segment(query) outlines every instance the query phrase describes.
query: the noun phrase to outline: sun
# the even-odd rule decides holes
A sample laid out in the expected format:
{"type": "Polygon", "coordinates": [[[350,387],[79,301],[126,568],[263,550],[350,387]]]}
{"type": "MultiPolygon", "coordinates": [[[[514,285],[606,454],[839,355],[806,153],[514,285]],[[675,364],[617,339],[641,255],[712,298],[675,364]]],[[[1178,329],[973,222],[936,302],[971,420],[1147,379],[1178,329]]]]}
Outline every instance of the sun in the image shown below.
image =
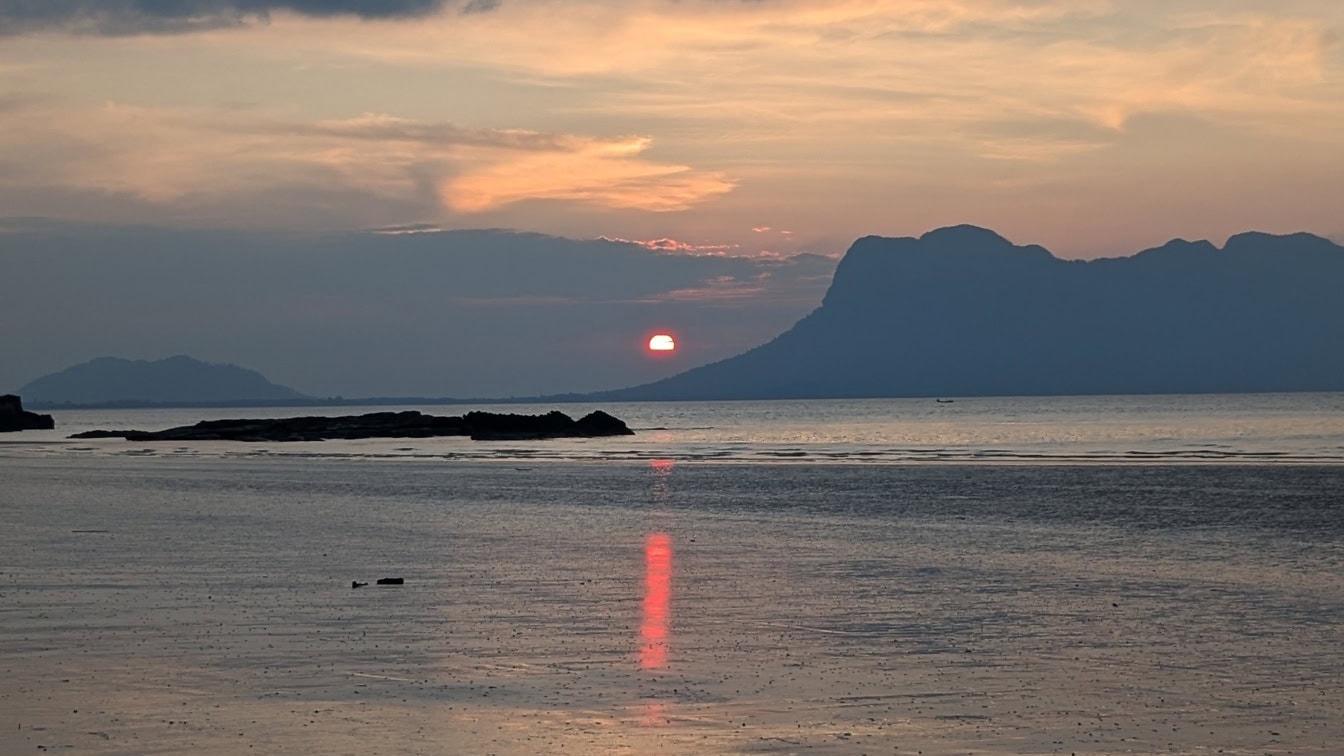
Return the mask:
{"type": "Polygon", "coordinates": [[[674,339],[671,335],[664,333],[658,333],[650,338],[648,344],[648,350],[656,352],[670,352],[676,350],[676,343],[674,339]]]}

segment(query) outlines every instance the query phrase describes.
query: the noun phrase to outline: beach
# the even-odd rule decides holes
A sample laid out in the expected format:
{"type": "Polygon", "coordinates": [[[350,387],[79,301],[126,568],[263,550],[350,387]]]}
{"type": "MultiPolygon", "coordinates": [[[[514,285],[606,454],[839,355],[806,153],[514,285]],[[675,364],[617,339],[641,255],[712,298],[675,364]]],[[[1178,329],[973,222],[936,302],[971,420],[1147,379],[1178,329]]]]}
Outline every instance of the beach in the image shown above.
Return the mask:
{"type": "Polygon", "coordinates": [[[396,461],[93,457],[5,459],[5,563],[0,582],[0,749],[7,753],[785,753],[1337,753],[1344,742],[1341,626],[1344,610],[1344,538],[1339,506],[1344,470],[1333,466],[839,466],[777,465],[428,463],[396,461]],[[404,585],[373,585],[380,577],[403,577],[404,585]]]}

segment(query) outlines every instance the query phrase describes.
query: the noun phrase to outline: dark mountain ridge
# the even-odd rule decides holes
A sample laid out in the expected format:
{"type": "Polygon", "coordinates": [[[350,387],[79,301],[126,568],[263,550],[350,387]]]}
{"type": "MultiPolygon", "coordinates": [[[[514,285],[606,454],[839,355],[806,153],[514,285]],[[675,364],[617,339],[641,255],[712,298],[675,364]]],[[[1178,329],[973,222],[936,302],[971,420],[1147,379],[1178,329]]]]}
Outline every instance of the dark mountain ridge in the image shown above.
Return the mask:
{"type": "Polygon", "coordinates": [[[258,372],[227,364],[205,363],[186,356],[180,355],[156,361],[132,360],[110,357],[98,358],[37,379],[25,385],[19,392],[35,406],[77,405],[165,405],[202,404],[221,402],[274,402],[307,398],[295,390],[272,383],[258,372]]]}
{"type": "Polygon", "coordinates": [[[1314,235],[1238,234],[1220,249],[1207,241],[1176,240],[1127,258],[1065,262],[1037,245],[1017,246],[992,231],[969,225],[934,230],[918,238],[861,237],[840,262],[822,305],[772,341],[743,354],[642,386],[591,395],[598,400],[706,399],[1242,392],[1344,390],[1344,248],[1314,235]]]}

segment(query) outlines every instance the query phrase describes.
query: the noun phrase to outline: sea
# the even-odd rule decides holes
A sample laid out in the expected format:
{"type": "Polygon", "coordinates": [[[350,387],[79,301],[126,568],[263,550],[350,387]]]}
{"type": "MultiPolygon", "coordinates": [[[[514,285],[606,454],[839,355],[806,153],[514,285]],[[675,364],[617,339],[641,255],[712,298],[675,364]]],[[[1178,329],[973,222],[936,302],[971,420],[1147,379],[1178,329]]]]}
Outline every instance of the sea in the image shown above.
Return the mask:
{"type": "Polygon", "coordinates": [[[1315,464],[1344,464],[1344,393],[922,399],[892,399],[576,404],[503,404],[306,408],[89,410],[56,411],[56,431],[28,431],[0,446],[0,454],[58,456],[102,455],[339,457],[344,458],[507,461],[536,460],[586,462],[667,459],[689,462],[848,464],[937,463],[1014,463],[1273,462],[1315,464]],[[622,419],[636,434],[630,437],[549,440],[543,443],[481,443],[462,438],[369,440],[276,444],[155,444],[130,447],[124,442],[69,442],[68,435],[94,429],[156,430],[220,418],[358,414],[411,409],[445,416],[476,410],[533,414],[557,409],[576,418],[599,408],[622,419]]]}
{"type": "Polygon", "coordinates": [[[0,752],[143,753],[921,753],[925,754],[1344,753],[1344,393],[1315,394],[911,399],[683,403],[56,411],[57,429],[0,437],[0,752]],[[70,440],[68,434],[99,428],[156,430],[213,418],[353,414],[401,409],[440,414],[607,410],[636,431],[631,437],[484,442],[458,438],[269,443],[70,440]]]}

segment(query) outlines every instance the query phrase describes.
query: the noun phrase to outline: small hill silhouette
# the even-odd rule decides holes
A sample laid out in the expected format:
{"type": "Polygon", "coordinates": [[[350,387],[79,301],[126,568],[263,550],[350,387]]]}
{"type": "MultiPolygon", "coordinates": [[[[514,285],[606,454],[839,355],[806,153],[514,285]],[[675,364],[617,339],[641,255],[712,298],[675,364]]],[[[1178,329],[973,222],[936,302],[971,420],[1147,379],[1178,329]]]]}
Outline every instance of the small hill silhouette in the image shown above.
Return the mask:
{"type": "Polygon", "coordinates": [[[1233,236],[1221,250],[1205,241],[1176,240],[1127,258],[1065,262],[1038,246],[1017,246],[992,231],[969,225],[935,229],[919,238],[864,237],[854,243],[840,263],[822,305],[774,340],[743,354],[642,386],[593,394],[590,398],[610,401],[849,397],[1261,392],[1344,389],[1344,248],[1310,234],[1277,236],[1254,232],[1233,236]]]}
{"type": "Polygon", "coordinates": [[[111,357],[98,358],[37,379],[22,387],[19,393],[33,405],[167,405],[281,401],[306,398],[292,389],[272,383],[258,372],[227,364],[211,364],[181,355],[155,361],[131,360],[111,357]]]}

